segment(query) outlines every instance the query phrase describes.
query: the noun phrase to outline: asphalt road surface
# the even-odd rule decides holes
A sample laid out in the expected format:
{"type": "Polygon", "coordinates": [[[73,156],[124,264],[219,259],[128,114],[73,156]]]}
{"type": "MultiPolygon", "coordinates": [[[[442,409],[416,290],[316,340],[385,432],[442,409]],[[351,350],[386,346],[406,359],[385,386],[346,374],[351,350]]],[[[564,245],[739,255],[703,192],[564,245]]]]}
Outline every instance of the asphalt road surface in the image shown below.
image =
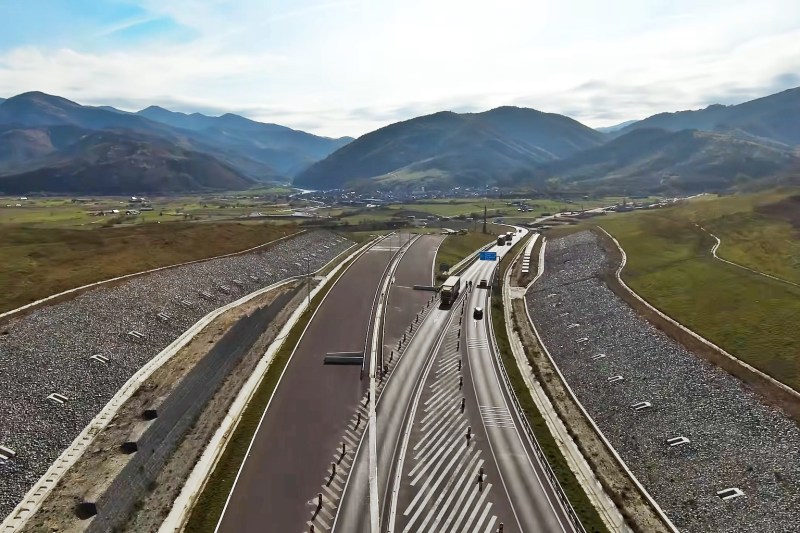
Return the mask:
{"type": "Polygon", "coordinates": [[[323,365],[323,357],[328,352],[364,350],[373,301],[394,250],[383,241],[355,261],[332,288],[310,323],[284,373],[258,429],[217,528],[218,532],[239,533],[277,531],[301,531],[308,516],[307,500],[318,492],[321,478],[329,464],[331,452],[336,449],[348,421],[368,386],[368,379],[361,380],[359,366],[323,365]]]}
{"type": "MultiPolygon", "coordinates": [[[[500,377],[488,334],[489,316],[485,310],[483,320],[472,319],[473,307],[487,308],[489,291],[476,288],[480,279],[491,280],[496,262],[477,262],[464,273],[462,282],[473,281],[475,288],[465,293],[452,310],[434,309],[420,327],[389,379],[377,403],[378,437],[378,481],[382,531],[410,533],[416,531],[495,531],[502,521],[505,531],[572,531],[571,525],[553,492],[523,430],[500,377]],[[465,415],[460,412],[460,398],[465,400],[465,415]],[[467,444],[465,428],[470,428],[471,438],[467,444]],[[461,305],[466,309],[461,319],[461,305]],[[459,358],[464,368],[458,370],[459,358]]],[[[359,449],[340,507],[333,531],[345,533],[369,531],[367,470],[368,462],[366,446],[359,449]]],[[[495,245],[499,260],[512,247],[495,245]]],[[[525,230],[514,238],[523,238],[525,230]]]]}

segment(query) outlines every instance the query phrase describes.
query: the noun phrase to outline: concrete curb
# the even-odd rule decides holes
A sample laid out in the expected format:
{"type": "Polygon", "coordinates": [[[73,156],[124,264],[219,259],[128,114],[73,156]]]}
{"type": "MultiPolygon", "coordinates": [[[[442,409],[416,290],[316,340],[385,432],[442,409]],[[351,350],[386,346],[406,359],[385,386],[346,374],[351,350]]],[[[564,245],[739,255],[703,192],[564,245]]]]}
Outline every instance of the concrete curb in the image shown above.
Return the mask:
{"type": "MultiPolygon", "coordinates": [[[[640,296],[624,282],[621,277],[621,273],[627,262],[627,256],[617,239],[601,227],[598,226],[605,234],[611,238],[620,251],[622,258],[620,265],[615,274],[616,278],[623,288],[639,301],[661,317],[679,328],[686,333],[707,346],[715,350],[734,363],[742,367],[780,389],[785,393],[800,401],[800,392],[799,392],[741,360],[667,315],[652,305],[640,296]]],[[[719,259],[722,261],[729,262],[725,260],[719,259]]]]}
{"type": "MultiPolygon", "coordinates": [[[[539,344],[553,366],[564,386],[572,398],[601,440],[620,466],[626,473],[635,485],[639,491],[650,504],[667,528],[674,533],[678,533],[678,530],[667,516],[659,505],[640,482],[614,448],[578,399],[553,358],[542,339],[530,315],[526,301],[525,309],[527,317],[539,344]]],[[[543,259],[546,242],[542,244],[541,259],[539,267],[539,273],[533,283],[539,279],[545,268],[543,259]]]]}
{"type": "Polygon", "coordinates": [[[58,293],[38,300],[12,310],[0,313],[0,320],[34,309],[50,301],[72,294],[76,295],[82,291],[123,280],[129,279],[155,272],[213,260],[228,257],[245,254],[260,248],[274,244],[284,240],[296,237],[306,232],[306,230],[301,230],[297,232],[254,247],[239,251],[203,259],[196,260],[165,266],[95,282],[58,293]]]}
{"type": "MultiPolygon", "coordinates": [[[[204,450],[200,458],[191,472],[165,520],[159,528],[159,533],[169,533],[182,530],[190,514],[210,475],[215,467],[236,427],[240,418],[259,386],[275,355],[282,346],[284,341],[308,307],[308,299],[304,299],[286,322],[259,362],[231,405],[225,417],[204,450]]],[[[328,282],[343,266],[374,242],[371,241],[361,246],[355,244],[347,250],[359,247],[328,273],[320,284],[311,291],[311,300],[324,288],[328,282]]]]}
{"type": "MultiPolygon", "coordinates": [[[[503,302],[507,333],[517,365],[536,405],[546,422],[569,466],[607,527],[611,531],[628,533],[632,531],[617,507],[595,475],[580,449],[569,434],[564,423],[554,408],[549,398],[533,373],[521,340],[512,327],[512,298],[510,294],[510,285],[512,268],[509,268],[504,281],[503,302]]],[[[523,298],[513,298],[523,300],[523,306],[527,306],[523,298]]]]}

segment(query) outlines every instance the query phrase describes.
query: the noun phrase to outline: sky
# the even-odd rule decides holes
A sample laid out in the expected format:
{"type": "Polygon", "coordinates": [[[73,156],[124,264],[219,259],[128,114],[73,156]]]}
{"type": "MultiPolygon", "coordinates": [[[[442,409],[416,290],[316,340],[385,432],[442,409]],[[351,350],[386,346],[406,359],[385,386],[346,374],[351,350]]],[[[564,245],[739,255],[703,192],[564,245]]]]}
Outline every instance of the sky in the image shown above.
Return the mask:
{"type": "Polygon", "coordinates": [[[0,0],[0,98],[36,89],[90,105],[111,105],[131,112],[155,104],[174,110],[219,115],[230,111],[260,121],[277,123],[327,136],[360,135],[397,121],[443,110],[473,112],[508,104],[564,114],[595,128],[663,112],[699,108],[713,103],[734,104],[800,85],[800,3],[796,0],[481,0],[0,0]]]}

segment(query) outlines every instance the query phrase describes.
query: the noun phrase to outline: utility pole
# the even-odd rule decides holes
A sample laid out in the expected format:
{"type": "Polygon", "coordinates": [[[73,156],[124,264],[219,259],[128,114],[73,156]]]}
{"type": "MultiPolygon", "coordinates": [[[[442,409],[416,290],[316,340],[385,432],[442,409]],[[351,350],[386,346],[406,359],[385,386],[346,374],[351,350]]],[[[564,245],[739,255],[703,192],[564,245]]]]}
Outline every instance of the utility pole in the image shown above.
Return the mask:
{"type": "Polygon", "coordinates": [[[486,234],[487,232],[487,210],[486,201],[484,207],[483,226],[483,233],[486,234]]]}

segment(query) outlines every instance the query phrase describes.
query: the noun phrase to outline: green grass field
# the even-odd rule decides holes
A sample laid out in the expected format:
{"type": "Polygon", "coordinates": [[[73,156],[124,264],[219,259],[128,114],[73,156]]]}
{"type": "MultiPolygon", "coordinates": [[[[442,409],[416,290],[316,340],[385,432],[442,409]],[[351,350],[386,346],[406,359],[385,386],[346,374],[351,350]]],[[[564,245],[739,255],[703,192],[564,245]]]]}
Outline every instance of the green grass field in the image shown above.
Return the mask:
{"type": "Polygon", "coordinates": [[[532,210],[521,213],[516,206],[507,205],[514,200],[506,199],[460,198],[446,199],[435,199],[403,204],[398,204],[369,208],[353,209],[331,208],[320,209],[317,213],[327,216],[342,216],[341,221],[351,224],[398,219],[404,219],[411,214],[420,217],[430,215],[441,217],[469,217],[482,218],[485,206],[488,219],[503,218],[510,221],[528,222],[545,214],[561,211],[587,209],[615,204],[622,201],[622,197],[604,197],[606,198],[591,199],[568,202],[549,199],[539,199],[525,200],[532,210]]]}
{"type": "Polygon", "coordinates": [[[470,232],[464,235],[448,235],[442,243],[437,253],[435,265],[437,273],[441,273],[441,265],[446,264],[449,268],[454,266],[463,259],[478,249],[492,241],[496,240],[497,236],[490,234],[485,234],[478,232],[470,232]]]}
{"type": "Polygon", "coordinates": [[[774,205],[784,205],[797,191],[717,198],[705,197],[673,208],[616,215],[594,220],[619,240],[629,259],[623,274],[625,281],[644,298],[669,315],[746,362],[800,391],[800,335],[797,330],[800,319],[800,289],[743,270],[714,259],[709,252],[715,240],[694,225],[700,224],[722,238],[721,256],[768,273],[794,280],[798,279],[800,228],[792,225],[792,210],[775,209],[774,205]]]}
{"type": "Polygon", "coordinates": [[[211,223],[196,224],[176,222],[168,224],[149,224],[89,230],[34,225],[26,226],[7,224],[0,229],[0,312],[9,310],[44,297],[72,288],[97,281],[162,266],[234,252],[262,244],[298,230],[295,226],[267,224],[211,223]]]}

